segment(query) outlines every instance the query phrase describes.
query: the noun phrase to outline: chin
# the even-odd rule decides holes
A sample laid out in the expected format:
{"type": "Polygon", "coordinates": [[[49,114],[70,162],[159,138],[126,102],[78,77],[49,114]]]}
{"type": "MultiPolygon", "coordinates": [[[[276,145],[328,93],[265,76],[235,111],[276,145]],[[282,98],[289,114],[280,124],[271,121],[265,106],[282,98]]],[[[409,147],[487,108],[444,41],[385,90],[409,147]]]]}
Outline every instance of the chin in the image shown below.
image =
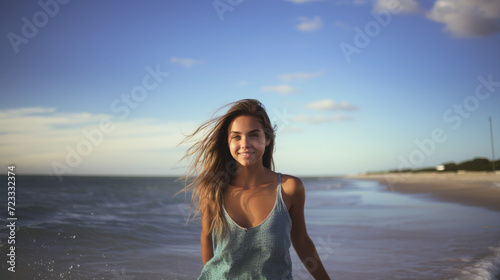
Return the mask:
{"type": "Polygon", "coordinates": [[[248,167],[256,164],[254,163],[256,162],[250,161],[252,162],[244,161],[238,161],[239,164],[244,167],[248,167]]]}

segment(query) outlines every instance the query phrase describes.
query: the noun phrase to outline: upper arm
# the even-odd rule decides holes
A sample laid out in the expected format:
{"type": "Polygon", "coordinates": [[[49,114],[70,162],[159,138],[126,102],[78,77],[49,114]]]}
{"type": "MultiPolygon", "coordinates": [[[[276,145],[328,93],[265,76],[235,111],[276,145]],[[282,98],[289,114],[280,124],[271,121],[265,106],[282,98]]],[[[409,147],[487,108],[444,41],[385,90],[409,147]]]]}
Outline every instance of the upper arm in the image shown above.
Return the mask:
{"type": "Polygon", "coordinates": [[[306,226],[304,213],[305,195],[305,189],[302,181],[298,178],[291,176],[286,176],[286,180],[283,184],[285,193],[290,199],[290,206],[289,213],[292,221],[291,240],[294,245],[294,247],[298,244],[304,242],[308,237],[306,226]]]}

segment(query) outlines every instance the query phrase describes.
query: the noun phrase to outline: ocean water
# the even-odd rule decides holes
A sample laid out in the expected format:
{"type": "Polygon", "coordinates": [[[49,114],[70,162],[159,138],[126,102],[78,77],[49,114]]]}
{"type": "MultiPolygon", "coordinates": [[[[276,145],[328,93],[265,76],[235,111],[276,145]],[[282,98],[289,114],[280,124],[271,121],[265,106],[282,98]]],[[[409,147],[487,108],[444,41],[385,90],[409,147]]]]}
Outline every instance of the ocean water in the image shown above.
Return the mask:
{"type": "MultiPolygon", "coordinates": [[[[189,211],[189,200],[182,195],[173,196],[183,185],[168,177],[89,177],[67,176],[61,184],[55,177],[17,175],[16,182],[16,253],[15,273],[8,271],[9,246],[7,242],[10,231],[6,226],[0,227],[0,279],[196,279],[202,268],[199,240],[200,228],[199,221],[186,223],[189,211]]],[[[302,178],[306,188],[306,203],[305,212],[308,231],[332,279],[494,279],[500,272],[500,212],[429,199],[428,195],[410,195],[391,192],[374,182],[339,178],[302,178]]],[[[312,279],[306,271],[291,247],[294,279],[312,279]]],[[[0,194],[0,200],[5,204],[0,213],[1,220],[7,225],[7,186],[0,194]]],[[[7,177],[0,177],[6,183],[7,177]]]]}

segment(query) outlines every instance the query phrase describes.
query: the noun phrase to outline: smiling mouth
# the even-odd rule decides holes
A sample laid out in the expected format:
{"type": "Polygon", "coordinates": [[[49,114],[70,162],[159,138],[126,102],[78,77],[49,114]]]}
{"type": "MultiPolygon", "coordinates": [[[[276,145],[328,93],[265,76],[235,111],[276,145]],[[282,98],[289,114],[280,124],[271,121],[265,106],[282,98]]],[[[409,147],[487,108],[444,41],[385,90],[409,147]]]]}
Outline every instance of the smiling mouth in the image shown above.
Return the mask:
{"type": "Polygon", "coordinates": [[[249,157],[255,153],[253,152],[245,152],[243,153],[239,153],[240,156],[245,157],[249,157]]]}

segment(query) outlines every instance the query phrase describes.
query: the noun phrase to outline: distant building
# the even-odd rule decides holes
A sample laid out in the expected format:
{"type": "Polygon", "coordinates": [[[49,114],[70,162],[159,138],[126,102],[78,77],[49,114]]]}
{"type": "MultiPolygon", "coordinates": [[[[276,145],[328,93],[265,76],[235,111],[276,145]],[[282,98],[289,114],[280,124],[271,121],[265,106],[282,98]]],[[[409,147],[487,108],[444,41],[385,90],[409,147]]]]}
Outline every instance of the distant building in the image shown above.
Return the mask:
{"type": "Polygon", "coordinates": [[[436,170],[439,171],[444,171],[445,169],[445,165],[438,165],[437,167],[436,165],[436,170]]]}

